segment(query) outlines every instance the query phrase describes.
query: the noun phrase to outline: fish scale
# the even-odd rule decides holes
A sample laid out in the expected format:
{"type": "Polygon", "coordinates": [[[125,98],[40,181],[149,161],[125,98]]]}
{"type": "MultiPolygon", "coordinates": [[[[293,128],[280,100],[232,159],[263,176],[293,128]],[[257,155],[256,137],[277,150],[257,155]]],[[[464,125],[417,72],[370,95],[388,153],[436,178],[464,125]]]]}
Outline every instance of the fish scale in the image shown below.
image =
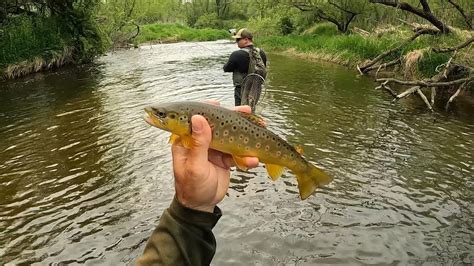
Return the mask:
{"type": "Polygon", "coordinates": [[[215,105],[198,102],[174,102],[159,104],[145,108],[145,120],[151,125],[172,133],[175,138],[179,137],[184,145],[189,147],[191,143],[191,116],[196,115],[201,115],[206,118],[212,130],[211,148],[232,155],[236,164],[240,168],[246,168],[242,165],[243,157],[258,157],[260,162],[265,164],[268,173],[273,180],[279,179],[285,167],[289,169],[297,176],[298,186],[301,198],[305,199],[313,193],[316,188],[330,183],[332,178],[302,157],[299,151],[277,135],[264,127],[261,119],[255,115],[234,111],[215,105]]]}

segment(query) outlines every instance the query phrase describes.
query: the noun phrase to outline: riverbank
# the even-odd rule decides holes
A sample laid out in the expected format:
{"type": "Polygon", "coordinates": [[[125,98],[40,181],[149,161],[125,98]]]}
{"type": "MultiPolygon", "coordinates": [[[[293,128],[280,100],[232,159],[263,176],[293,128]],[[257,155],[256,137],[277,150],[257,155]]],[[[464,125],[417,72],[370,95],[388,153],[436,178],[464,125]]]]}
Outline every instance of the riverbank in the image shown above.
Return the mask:
{"type": "MultiPolygon", "coordinates": [[[[332,24],[322,23],[308,29],[304,33],[282,36],[260,36],[256,33],[256,44],[269,51],[312,60],[323,60],[343,65],[352,69],[361,64],[376,57],[376,56],[408,39],[414,33],[408,28],[388,26],[379,28],[370,33],[361,34],[357,33],[347,34],[340,34],[332,24]]],[[[0,66],[0,71],[2,79],[12,79],[28,74],[57,67],[74,62],[73,57],[73,49],[63,48],[59,37],[52,35],[52,31],[46,31],[46,37],[59,39],[54,47],[48,46],[44,38],[32,29],[28,28],[21,30],[24,34],[15,38],[13,46],[10,39],[10,49],[6,45],[2,50],[4,60],[0,66]],[[20,54],[16,51],[16,56],[11,56],[14,46],[23,46],[19,42],[23,35],[30,36],[31,43],[42,41],[37,49],[28,52],[28,47],[24,46],[20,51],[27,51],[20,54]],[[20,61],[12,63],[15,59],[20,61]],[[5,56],[10,52],[10,56],[5,56]]],[[[421,78],[434,76],[438,68],[449,60],[450,53],[435,53],[429,47],[447,47],[456,45],[469,37],[469,32],[456,31],[447,36],[424,35],[409,43],[404,47],[386,58],[387,61],[410,56],[416,59],[416,65],[407,64],[391,70],[400,74],[414,76],[421,78]]],[[[145,44],[154,43],[170,43],[184,41],[211,41],[229,38],[229,34],[226,30],[210,29],[197,29],[178,24],[148,24],[140,26],[139,34],[130,40],[135,47],[145,44]]],[[[457,57],[466,57],[466,61],[473,61],[472,53],[466,52],[457,57]]]]}
{"type": "MultiPolygon", "coordinates": [[[[74,56],[74,47],[65,46],[57,25],[51,23],[43,25],[39,25],[39,30],[34,28],[30,20],[24,20],[12,27],[11,32],[16,32],[16,34],[11,34],[1,42],[0,55],[0,79],[14,79],[29,74],[60,67],[64,65],[76,63],[74,56]],[[23,25],[19,28],[18,29],[18,25],[23,25]]],[[[229,34],[226,30],[210,29],[196,29],[178,24],[149,24],[140,26],[140,34],[131,40],[131,44],[136,47],[140,45],[152,43],[171,43],[185,41],[211,41],[229,38],[229,34]]],[[[115,47],[112,43],[108,48],[115,47]]]]}
{"type": "MultiPolygon", "coordinates": [[[[396,46],[414,34],[409,28],[391,27],[381,28],[371,33],[363,35],[357,33],[349,34],[339,34],[334,26],[327,24],[320,24],[299,35],[275,36],[265,36],[257,39],[258,45],[267,50],[301,58],[313,60],[323,60],[343,65],[353,69],[357,66],[396,46]]],[[[459,31],[447,36],[437,36],[429,35],[421,36],[386,58],[386,62],[398,58],[407,58],[411,52],[412,57],[417,53],[417,63],[416,68],[407,65],[393,70],[396,72],[412,71],[411,75],[415,75],[421,77],[430,77],[435,74],[438,67],[449,60],[451,54],[445,53],[435,53],[428,47],[449,47],[454,46],[469,38],[468,33],[459,31]],[[407,70],[406,67],[412,67],[407,70]]],[[[464,60],[472,62],[473,56],[467,51],[459,56],[467,57],[464,60]]]]}
{"type": "Polygon", "coordinates": [[[170,43],[184,41],[212,41],[229,38],[229,34],[226,30],[210,29],[207,28],[203,29],[197,29],[178,24],[149,24],[140,26],[140,34],[133,40],[133,44],[136,46],[147,43],[170,43]]]}

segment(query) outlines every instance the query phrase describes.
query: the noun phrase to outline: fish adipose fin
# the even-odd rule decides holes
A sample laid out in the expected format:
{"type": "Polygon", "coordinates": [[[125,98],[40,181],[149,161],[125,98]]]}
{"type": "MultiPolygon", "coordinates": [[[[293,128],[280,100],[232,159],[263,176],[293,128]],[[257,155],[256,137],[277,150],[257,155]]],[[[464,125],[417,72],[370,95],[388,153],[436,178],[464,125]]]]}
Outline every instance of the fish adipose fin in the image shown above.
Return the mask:
{"type": "Polygon", "coordinates": [[[271,164],[266,163],[265,166],[267,170],[268,175],[272,178],[273,181],[277,180],[283,173],[284,169],[284,167],[279,165],[271,164]]]}
{"type": "Polygon", "coordinates": [[[331,182],[332,178],[314,165],[309,165],[308,170],[304,172],[295,173],[297,177],[299,191],[301,199],[303,200],[310,196],[314,192],[317,187],[323,186],[331,182]]]}
{"type": "Polygon", "coordinates": [[[248,169],[245,162],[245,159],[242,157],[237,156],[233,155],[233,159],[236,165],[239,169],[243,171],[247,171],[248,169]]]}

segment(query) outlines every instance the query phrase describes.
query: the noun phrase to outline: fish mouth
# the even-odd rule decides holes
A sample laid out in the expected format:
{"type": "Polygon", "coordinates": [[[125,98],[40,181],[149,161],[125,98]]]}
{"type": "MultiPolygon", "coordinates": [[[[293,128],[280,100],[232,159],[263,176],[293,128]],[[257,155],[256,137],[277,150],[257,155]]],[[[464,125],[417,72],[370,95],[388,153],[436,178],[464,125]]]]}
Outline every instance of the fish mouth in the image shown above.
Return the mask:
{"type": "Polygon", "coordinates": [[[151,125],[160,128],[162,128],[163,122],[155,116],[153,111],[152,108],[148,107],[144,109],[145,111],[143,118],[145,121],[146,122],[151,125]]]}

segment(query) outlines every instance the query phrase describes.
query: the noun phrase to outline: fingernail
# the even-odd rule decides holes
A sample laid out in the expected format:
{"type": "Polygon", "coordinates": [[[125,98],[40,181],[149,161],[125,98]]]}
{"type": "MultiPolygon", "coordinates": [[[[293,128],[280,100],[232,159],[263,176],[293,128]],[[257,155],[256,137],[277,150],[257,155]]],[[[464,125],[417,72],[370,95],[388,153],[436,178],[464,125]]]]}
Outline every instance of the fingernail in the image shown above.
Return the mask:
{"type": "Polygon", "coordinates": [[[198,122],[195,122],[196,120],[197,119],[192,119],[192,126],[192,131],[198,133],[202,130],[202,124],[198,122]],[[195,120],[194,122],[193,120],[194,120],[195,120]]]}

